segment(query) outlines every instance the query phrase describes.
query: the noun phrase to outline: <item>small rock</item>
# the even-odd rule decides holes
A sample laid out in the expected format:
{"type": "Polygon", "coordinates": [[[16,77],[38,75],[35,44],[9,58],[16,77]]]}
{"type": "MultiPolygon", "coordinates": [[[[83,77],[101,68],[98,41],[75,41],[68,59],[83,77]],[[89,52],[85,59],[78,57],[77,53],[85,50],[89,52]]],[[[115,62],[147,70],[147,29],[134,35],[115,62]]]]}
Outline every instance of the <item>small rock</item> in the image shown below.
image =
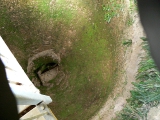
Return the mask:
{"type": "Polygon", "coordinates": [[[36,78],[32,78],[32,82],[36,87],[40,87],[41,86],[40,81],[36,78]]]}
{"type": "Polygon", "coordinates": [[[55,68],[50,70],[42,74],[41,73],[39,70],[38,75],[40,79],[42,82],[43,83],[44,83],[48,82],[56,77],[58,72],[58,67],[55,68]]]}
{"type": "Polygon", "coordinates": [[[159,120],[160,118],[160,104],[158,107],[154,107],[150,109],[147,115],[147,120],[159,120]]]}

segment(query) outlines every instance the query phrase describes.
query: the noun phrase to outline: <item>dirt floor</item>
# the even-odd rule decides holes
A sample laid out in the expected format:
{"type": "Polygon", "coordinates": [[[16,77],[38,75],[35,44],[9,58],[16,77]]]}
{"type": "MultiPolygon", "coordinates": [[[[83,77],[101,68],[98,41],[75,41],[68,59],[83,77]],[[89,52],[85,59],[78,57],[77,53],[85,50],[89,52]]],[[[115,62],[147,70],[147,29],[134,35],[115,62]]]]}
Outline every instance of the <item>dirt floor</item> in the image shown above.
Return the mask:
{"type": "MultiPolygon", "coordinates": [[[[33,6],[29,7],[24,4],[21,9],[15,4],[15,10],[9,9],[13,7],[9,7],[7,13],[5,9],[0,7],[3,12],[0,12],[3,19],[0,19],[0,30],[3,34],[2,36],[26,72],[27,62],[28,59],[35,54],[48,49],[52,49],[61,56],[62,61],[60,66],[63,68],[64,73],[60,74],[65,79],[57,83],[56,80],[52,82],[56,85],[50,90],[47,88],[41,88],[42,93],[51,96],[54,102],[50,106],[56,117],[62,120],[73,120],[80,118],[85,120],[89,118],[98,110],[107,98],[109,94],[111,95],[102,108],[92,120],[109,120],[116,115],[114,114],[121,110],[126,102],[126,98],[130,96],[130,91],[132,88],[131,82],[135,81],[135,76],[140,58],[139,54],[141,53],[141,41],[139,38],[143,36],[143,31],[139,23],[139,20],[137,14],[133,15],[135,21],[133,25],[128,28],[124,31],[124,38],[128,39],[132,39],[132,46],[128,47],[122,45],[123,57],[117,58],[117,43],[121,43],[121,30],[126,21],[122,21],[123,17],[117,14],[118,17],[113,17],[113,22],[111,19],[111,23],[107,23],[104,19],[104,17],[109,12],[102,9],[107,9],[107,5],[110,5],[108,9],[114,8],[118,9],[115,12],[111,11],[109,15],[128,11],[129,7],[123,11],[120,11],[119,6],[119,2],[122,0],[115,1],[99,0],[94,1],[86,0],[75,1],[73,0],[57,0],[55,5],[54,1],[49,4],[55,8],[51,12],[48,6],[47,0],[40,0],[41,2],[37,3],[33,1],[33,6]],[[110,94],[116,82],[115,78],[117,74],[116,72],[118,68],[116,64],[123,60],[124,68],[119,73],[121,78],[115,87],[114,91],[110,94]],[[122,26],[118,26],[117,23],[119,24],[123,22],[122,26]],[[32,13],[27,11],[32,8],[32,13]],[[32,31],[27,30],[32,28],[32,31]],[[36,5],[36,9],[34,9],[36,5]]],[[[129,0],[125,0],[130,7],[129,0]]],[[[10,4],[10,1],[5,2],[10,4]]]]}
{"type": "Polygon", "coordinates": [[[133,83],[136,79],[135,78],[138,67],[141,57],[142,56],[144,55],[144,51],[142,49],[142,45],[141,47],[142,40],[139,38],[145,36],[145,34],[141,25],[140,22],[139,18],[138,13],[135,13],[132,17],[134,18],[134,22],[133,25],[128,28],[124,31],[124,38],[128,38],[132,40],[132,46],[126,48],[126,50],[123,56],[125,61],[123,70],[119,76],[121,78],[117,84],[114,90],[104,105],[98,113],[94,116],[93,116],[91,120],[110,120],[114,118],[115,118],[116,114],[117,113],[122,110],[124,106],[126,103],[126,98],[127,100],[130,96],[130,90],[134,89],[133,88],[132,81],[133,83]]]}

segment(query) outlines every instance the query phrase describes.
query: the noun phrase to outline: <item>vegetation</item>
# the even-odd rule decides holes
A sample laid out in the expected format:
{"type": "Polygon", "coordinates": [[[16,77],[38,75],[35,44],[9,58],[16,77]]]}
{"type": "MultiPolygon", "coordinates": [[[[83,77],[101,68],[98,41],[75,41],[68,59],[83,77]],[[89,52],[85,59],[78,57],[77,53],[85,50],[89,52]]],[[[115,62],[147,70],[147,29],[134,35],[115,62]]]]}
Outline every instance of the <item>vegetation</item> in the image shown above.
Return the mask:
{"type": "Polygon", "coordinates": [[[131,98],[127,100],[128,104],[126,106],[123,110],[121,114],[117,117],[117,120],[138,120],[142,119],[142,120],[146,119],[148,111],[153,107],[158,105],[160,100],[160,74],[150,54],[148,44],[145,38],[145,40],[143,43],[143,47],[146,52],[146,56],[142,58],[142,61],[140,62],[138,72],[136,78],[137,80],[134,84],[133,82],[134,88],[135,89],[131,91],[131,98]]]}
{"type": "Polygon", "coordinates": [[[123,7],[121,6],[123,5],[114,0],[109,0],[107,4],[105,5],[103,5],[103,9],[105,12],[104,20],[109,23],[110,23],[111,19],[115,17],[118,17],[120,12],[118,11],[122,10],[123,7]]]}
{"type": "Polygon", "coordinates": [[[147,41],[147,38],[145,37],[140,37],[141,40],[146,41],[147,41]]]}
{"type": "Polygon", "coordinates": [[[128,46],[132,45],[132,40],[130,39],[126,40],[123,40],[122,43],[124,46],[128,46]]]}
{"type": "MultiPolygon", "coordinates": [[[[42,93],[52,96],[53,102],[49,106],[55,114],[56,117],[61,120],[75,120],[78,118],[85,120],[89,119],[95,112],[99,110],[114,87],[116,80],[117,71],[119,64],[118,65],[117,52],[121,32],[118,28],[114,29],[114,26],[105,25],[104,14],[106,14],[106,10],[102,11],[102,5],[108,3],[108,6],[111,6],[109,12],[111,13],[111,17],[119,15],[111,12],[119,8],[118,3],[116,6],[115,1],[102,3],[101,0],[97,7],[95,12],[95,6],[97,5],[97,1],[94,2],[89,0],[73,1],[68,2],[65,0],[57,0],[55,4],[50,3],[52,0],[30,0],[26,1],[22,0],[13,0],[12,2],[8,0],[2,0],[0,7],[0,33],[7,44],[26,72],[27,62],[28,58],[34,54],[48,49],[52,49],[61,56],[60,71],[64,72],[65,76],[59,86],[55,81],[60,80],[61,76],[51,81],[54,85],[53,88],[48,89],[47,87],[40,87],[42,93]],[[46,47],[46,42],[49,43],[46,47]]],[[[42,66],[43,59],[36,62],[37,67],[42,66]]],[[[112,19],[108,20],[108,22],[112,19]]]]}
{"type": "Polygon", "coordinates": [[[128,25],[126,26],[132,26],[134,22],[134,21],[131,17],[129,18],[128,19],[126,24],[128,25]]]}
{"type": "Polygon", "coordinates": [[[131,14],[138,10],[137,4],[137,0],[130,0],[130,5],[129,10],[130,14],[131,14]]]}

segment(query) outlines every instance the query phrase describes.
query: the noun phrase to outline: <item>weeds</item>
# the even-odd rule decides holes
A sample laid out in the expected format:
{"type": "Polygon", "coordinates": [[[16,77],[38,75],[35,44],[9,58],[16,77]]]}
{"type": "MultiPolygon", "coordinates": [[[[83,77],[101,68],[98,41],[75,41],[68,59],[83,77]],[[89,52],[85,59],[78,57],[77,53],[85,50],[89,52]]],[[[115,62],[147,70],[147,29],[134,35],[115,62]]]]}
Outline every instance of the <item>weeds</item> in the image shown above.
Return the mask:
{"type": "MultiPolygon", "coordinates": [[[[143,43],[143,48],[146,52],[147,54],[144,58],[143,56],[141,63],[140,61],[138,72],[136,77],[137,81],[133,83],[134,87],[134,90],[131,91],[131,98],[127,100],[128,102],[128,104],[118,116],[120,118],[115,118],[118,120],[145,120],[147,116],[147,114],[150,109],[151,108],[158,105],[160,101],[160,74],[153,60],[150,55],[149,49],[147,41],[145,41],[143,43]]],[[[145,37],[141,38],[143,40],[144,38],[145,37]]],[[[146,40],[146,38],[144,39],[146,40]]]]}
{"type": "Polygon", "coordinates": [[[126,24],[128,25],[126,26],[130,26],[133,25],[134,21],[132,18],[130,18],[128,19],[126,24]]]}
{"type": "Polygon", "coordinates": [[[140,37],[141,40],[146,41],[147,41],[147,38],[145,37],[140,37]]]}
{"type": "Polygon", "coordinates": [[[137,5],[137,4],[136,0],[130,0],[130,5],[129,10],[130,14],[131,14],[138,10],[137,5]]]}
{"type": "Polygon", "coordinates": [[[105,11],[104,20],[109,23],[110,23],[111,19],[115,17],[118,17],[119,16],[119,12],[122,8],[122,5],[117,3],[116,1],[112,0],[110,0],[108,4],[107,5],[103,5],[103,10],[105,11]]]}
{"type": "Polygon", "coordinates": [[[125,46],[129,46],[132,45],[132,40],[130,39],[126,40],[123,40],[122,44],[125,46]]]}
{"type": "Polygon", "coordinates": [[[126,21],[126,25],[129,27],[130,26],[132,26],[135,21],[134,22],[133,12],[134,14],[136,10],[137,12],[137,5],[136,1],[132,0],[130,0],[129,10],[128,13],[126,21]]]}

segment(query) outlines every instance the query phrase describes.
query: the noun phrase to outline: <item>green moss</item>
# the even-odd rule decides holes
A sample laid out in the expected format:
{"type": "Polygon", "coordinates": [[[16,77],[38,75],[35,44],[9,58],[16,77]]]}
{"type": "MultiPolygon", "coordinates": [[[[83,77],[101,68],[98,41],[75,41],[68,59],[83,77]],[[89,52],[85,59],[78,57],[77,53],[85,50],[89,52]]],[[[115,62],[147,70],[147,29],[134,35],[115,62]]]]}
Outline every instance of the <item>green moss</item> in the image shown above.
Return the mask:
{"type": "MultiPolygon", "coordinates": [[[[51,0],[38,0],[36,6],[35,4],[31,5],[30,2],[21,6],[14,6],[16,15],[11,11],[6,6],[0,9],[7,9],[8,12],[4,13],[4,17],[6,15],[9,17],[2,19],[3,23],[0,27],[2,27],[4,24],[6,28],[5,31],[1,31],[8,45],[18,46],[19,50],[24,52],[26,56],[21,60],[27,62],[28,57],[37,48],[41,50],[52,48],[57,53],[61,51],[64,46],[66,50],[65,56],[61,57],[62,61],[60,65],[66,76],[62,83],[66,82],[68,84],[67,88],[63,88],[63,84],[58,85],[54,85],[54,87],[49,90],[45,87],[40,87],[41,92],[44,94],[51,95],[53,102],[49,106],[55,114],[58,119],[65,120],[75,120],[79,118],[83,120],[87,120],[99,110],[103,104],[114,87],[116,80],[117,65],[116,61],[117,49],[117,44],[119,40],[121,32],[116,29],[110,28],[114,26],[105,25],[104,16],[107,11],[103,11],[102,6],[103,4],[97,6],[97,11],[94,6],[98,3],[88,0],[83,0],[79,3],[74,3],[72,7],[69,7],[71,3],[69,3],[64,0],[58,0],[55,6],[51,9],[48,5],[51,0]],[[42,45],[42,40],[51,40],[52,44],[46,47],[42,45]],[[67,45],[68,40],[70,40],[72,44],[68,49],[67,45]],[[75,35],[68,35],[69,31],[75,31],[75,35]],[[13,22],[11,17],[14,14],[17,18],[13,22]],[[79,9],[72,9],[75,8],[74,4],[78,5],[79,9]],[[5,24],[5,19],[8,19],[5,24]],[[15,34],[10,35],[11,32],[15,34]],[[17,31],[14,33],[15,29],[17,31]]],[[[54,62],[50,59],[47,59],[42,57],[35,61],[34,62],[36,68],[42,67],[45,63],[54,62]]],[[[51,81],[55,84],[55,80],[51,81]]],[[[58,77],[54,79],[59,79],[58,77]]]]}

